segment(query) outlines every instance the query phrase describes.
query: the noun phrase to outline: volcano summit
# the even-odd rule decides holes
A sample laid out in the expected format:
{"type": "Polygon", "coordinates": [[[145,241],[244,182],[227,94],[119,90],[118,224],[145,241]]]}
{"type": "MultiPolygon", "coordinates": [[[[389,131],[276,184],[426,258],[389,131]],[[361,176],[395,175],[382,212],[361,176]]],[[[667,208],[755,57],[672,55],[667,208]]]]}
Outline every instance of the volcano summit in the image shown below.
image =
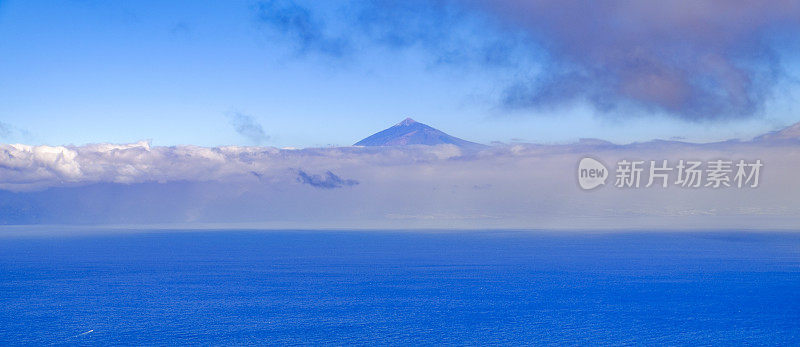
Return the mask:
{"type": "Polygon", "coordinates": [[[411,118],[407,118],[396,125],[374,134],[354,144],[356,146],[394,146],[417,145],[429,145],[452,144],[465,149],[481,149],[487,146],[461,139],[447,134],[441,131],[422,123],[417,122],[411,118]]]}

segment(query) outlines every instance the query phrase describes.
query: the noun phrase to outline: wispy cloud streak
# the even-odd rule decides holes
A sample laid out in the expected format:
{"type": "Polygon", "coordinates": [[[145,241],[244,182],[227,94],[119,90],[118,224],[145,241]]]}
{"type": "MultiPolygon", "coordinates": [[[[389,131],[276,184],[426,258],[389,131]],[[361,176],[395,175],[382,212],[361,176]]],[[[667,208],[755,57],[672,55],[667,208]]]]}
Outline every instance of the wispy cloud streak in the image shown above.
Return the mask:
{"type": "Polygon", "coordinates": [[[298,170],[297,173],[298,177],[297,178],[298,182],[306,184],[316,188],[329,189],[339,188],[347,186],[353,186],[359,184],[358,181],[351,179],[343,179],[330,171],[326,171],[324,175],[317,175],[309,174],[302,170],[298,170]]]}
{"type": "Polygon", "coordinates": [[[268,140],[269,140],[269,136],[265,132],[260,124],[254,119],[251,116],[237,112],[229,116],[231,125],[233,126],[236,132],[249,140],[254,144],[262,144],[268,140]]]}
{"type": "Polygon", "coordinates": [[[0,139],[5,138],[11,135],[12,131],[12,127],[8,124],[1,121],[0,122],[0,139]]]}

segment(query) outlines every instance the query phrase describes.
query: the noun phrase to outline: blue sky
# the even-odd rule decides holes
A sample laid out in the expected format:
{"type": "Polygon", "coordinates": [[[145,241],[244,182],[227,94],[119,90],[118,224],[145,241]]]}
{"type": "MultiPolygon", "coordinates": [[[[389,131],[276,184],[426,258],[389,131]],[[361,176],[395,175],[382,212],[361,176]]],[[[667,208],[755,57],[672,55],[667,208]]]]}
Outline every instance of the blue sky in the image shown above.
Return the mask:
{"type": "MultiPolygon", "coordinates": [[[[661,86],[672,77],[694,73],[692,59],[709,57],[707,66],[726,67],[701,79],[689,79],[675,103],[668,93],[655,94],[604,85],[634,70],[628,57],[605,60],[604,42],[652,41],[627,35],[637,27],[576,42],[586,28],[576,25],[576,33],[562,31],[558,23],[535,25],[504,10],[547,12],[548,8],[528,8],[513,1],[477,1],[461,7],[458,2],[411,1],[404,3],[284,1],[168,1],[105,2],[85,0],[63,1],[0,1],[0,142],[60,145],[104,142],[121,143],[150,139],[154,145],[253,145],[307,147],[351,144],[408,116],[459,137],[475,141],[569,142],[585,136],[621,142],[676,138],[698,141],[745,138],[800,121],[798,47],[796,18],[784,17],[783,2],[744,11],[712,8],[703,22],[718,18],[728,24],[712,27],[708,38],[688,38],[687,50],[669,48],[685,38],[664,37],[652,26],[653,37],[664,41],[664,46],[643,48],[644,52],[662,58],[644,59],[642,71],[661,86]],[[243,115],[262,128],[265,136],[257,141],[236,131],[236,115],[243,115]],[[746,11],[778,25],[768,27],[736,15],[746,11]],[[727,83],[739,77],[748,80],[739,98],[727,83]],[[600,62],[583,60],[576,46],[601,57],[600,62]],[[721,42],[719,48],[702,48],[709,42],[721,42]],[[715,28],[733,36],[714,36],[715,28]]],[[[646,10],[633,9],[626,18],[647,18],[646,10]]]]}

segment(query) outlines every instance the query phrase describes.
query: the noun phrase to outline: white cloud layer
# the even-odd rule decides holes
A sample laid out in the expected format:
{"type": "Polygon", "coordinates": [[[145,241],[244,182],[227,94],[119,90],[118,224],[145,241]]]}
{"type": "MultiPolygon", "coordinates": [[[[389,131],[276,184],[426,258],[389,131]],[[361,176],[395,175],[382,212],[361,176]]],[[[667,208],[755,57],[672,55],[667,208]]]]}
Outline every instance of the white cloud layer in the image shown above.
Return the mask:
{"type": "Polygon", "coordinates": [[[452,145],[385,148],[344,147],[291,150],[263,147],[152,147],[148,143],[57,146],[0,145],[0,224],[79,223],[83,224],[168,223],[215,223],[248,222],[274,227],[447,228],[587,228],[591,229],[668,228],[796,228],[800,223],[800,182],[796,179],[800,168],[800,146],[794,143],[733,142],[699,145],[670,142],[654,142],[621,146],[595,141],[557,146],[522,144],[493,147],[480,152],[465,152],[452,145]],[[763,161],[759,188],[682,188],[677,186],[625,189],[613,187],[615,165],[620,159],[637,160],[732,160],[763,161]],[[582,191],[577,184],[576,171],[578,161],[586,155],[599,159],[612,171],[606,185],[592,191],[582,191]]]}

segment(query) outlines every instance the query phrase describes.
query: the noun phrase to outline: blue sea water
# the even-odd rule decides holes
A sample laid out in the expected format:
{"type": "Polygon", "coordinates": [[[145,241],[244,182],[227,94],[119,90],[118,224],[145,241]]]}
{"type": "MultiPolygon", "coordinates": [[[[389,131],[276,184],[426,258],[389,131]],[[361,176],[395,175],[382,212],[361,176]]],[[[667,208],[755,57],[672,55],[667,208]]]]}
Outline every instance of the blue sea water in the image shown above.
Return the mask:
{"type": "Polygon", "coordinates": [[[463,232],[221,231],[116,233],[90,236],[10,237],[0,239],[0,345],[87,344],[161,345],[166,344],[567,344],[616,345],[631,344],[800,345],[800,233],[707,232],[701,233],[635,233],[521,232],[507,231],[463,232]]]}

